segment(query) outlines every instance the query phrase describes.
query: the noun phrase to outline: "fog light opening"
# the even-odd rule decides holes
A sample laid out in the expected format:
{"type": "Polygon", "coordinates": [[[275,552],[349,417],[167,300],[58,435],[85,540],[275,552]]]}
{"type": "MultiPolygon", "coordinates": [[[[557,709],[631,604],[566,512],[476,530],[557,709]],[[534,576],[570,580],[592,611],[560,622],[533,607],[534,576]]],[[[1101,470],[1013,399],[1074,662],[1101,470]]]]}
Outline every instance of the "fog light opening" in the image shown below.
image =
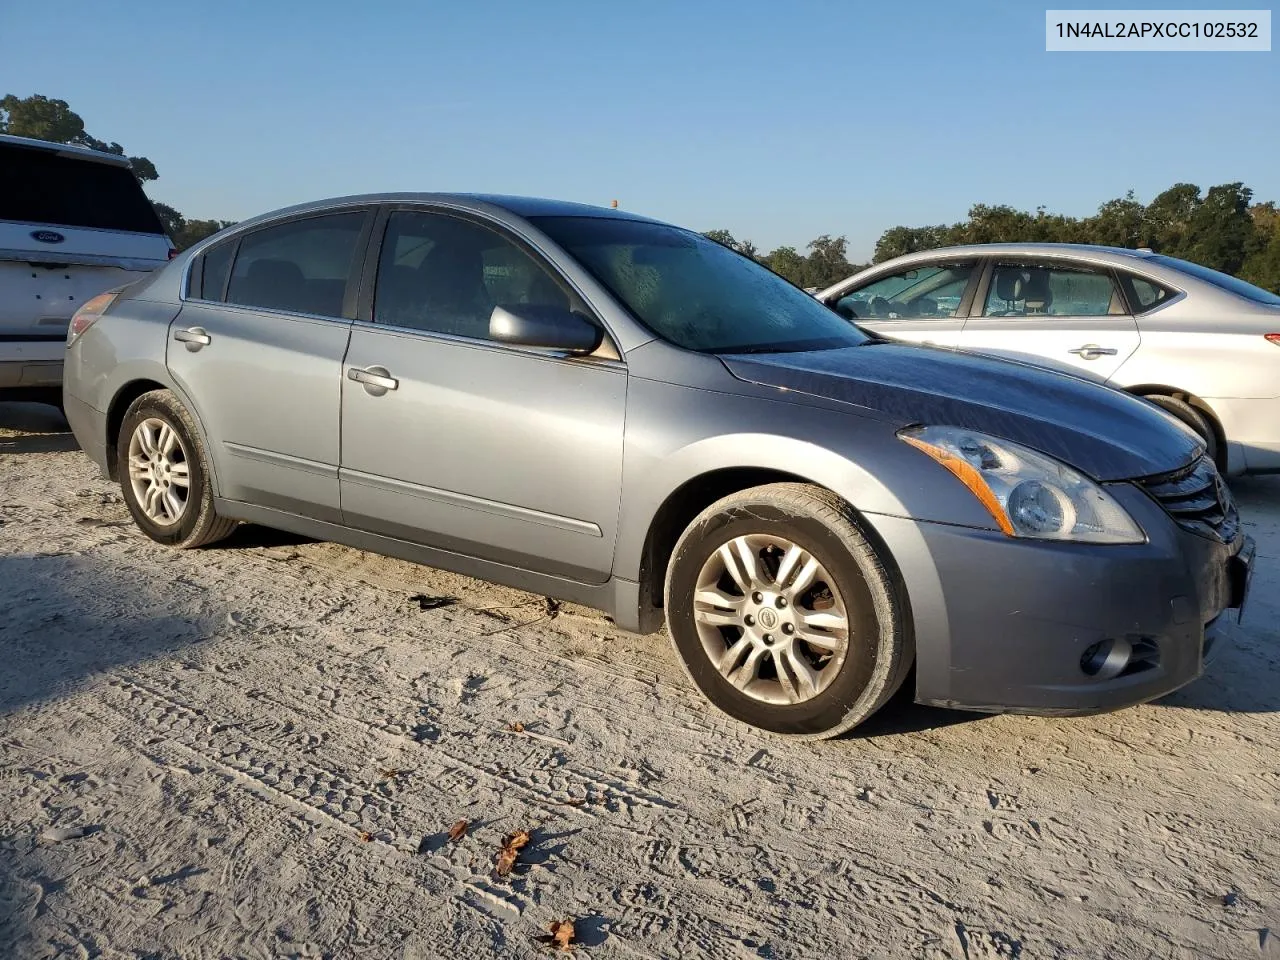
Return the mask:
{"type": "Polygon", "coordinates": [[[1108,680],[1120,675],[1128,665],[1133,653],[1132,645],[1125,639],[1108,639],[1090,646],[1083,654],[1081,660],[1081,669],[1087,675],[1097,680],[1108,680]]]}

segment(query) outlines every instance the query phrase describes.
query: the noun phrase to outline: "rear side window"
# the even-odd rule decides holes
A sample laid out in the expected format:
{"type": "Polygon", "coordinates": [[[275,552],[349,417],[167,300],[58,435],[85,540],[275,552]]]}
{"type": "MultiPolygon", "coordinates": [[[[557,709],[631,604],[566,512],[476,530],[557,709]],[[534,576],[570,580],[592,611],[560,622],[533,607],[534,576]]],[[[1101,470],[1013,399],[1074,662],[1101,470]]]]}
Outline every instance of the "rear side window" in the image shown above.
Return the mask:
{"type": "Polygon", "coordinates": [[[164,234],[164,229],[137,179],[129,168],[70,156],[60,156],[52,151],[0,143],[0,219],[52,225],[157,234],[164,234]]]}
{"type": "Polygon", "coordinates": [[[1102,316],[1123,314],[1125,310],[1117,289],[1108,271],[1083,266],[1065,265],[1000,263],[995,267],[983,312],[985,317],[1102,316]]]}
{"type": "Polygon", "coordinates": [[[1175,295],[1176,291],[1150,280],[1132,275],[1121,273],[1121,281],[1126,286],[1126,291],[1136,313],[1145,313],[1169,300],[1175,295]]]}
{"type": "Polygon", "coordinates": [[[334,317],[341,317],[346,287],[356,255],[357,244],[366,215],[362,211],[307,218],[270,227],[242,236],[233,267],[225,301],[233,304],[334,317]]]}
{"type": "Polygon", "coordinates": [[[200,299],[216,301],[222,300],[231,263],[236,248],[234,240],[216,245],[204,254],[200,289],[198,293],[200,299]]]}

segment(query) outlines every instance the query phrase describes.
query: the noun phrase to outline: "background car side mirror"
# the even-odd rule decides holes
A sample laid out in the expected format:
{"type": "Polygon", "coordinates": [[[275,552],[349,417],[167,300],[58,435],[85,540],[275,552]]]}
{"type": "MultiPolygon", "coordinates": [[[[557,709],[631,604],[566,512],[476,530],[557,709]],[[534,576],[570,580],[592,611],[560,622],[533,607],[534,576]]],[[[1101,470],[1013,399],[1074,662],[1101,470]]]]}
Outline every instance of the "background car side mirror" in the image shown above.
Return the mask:
{"type": "Polygon", "coordinates": [[[567,351],[576,354],[590,354],[599,347],[603,338],[603,332],[597,325],[586,318],[565,308],[551,305],[519,304],[495,307],[490,315],[489,330],[490,338],[501,343],[567,351]]]}

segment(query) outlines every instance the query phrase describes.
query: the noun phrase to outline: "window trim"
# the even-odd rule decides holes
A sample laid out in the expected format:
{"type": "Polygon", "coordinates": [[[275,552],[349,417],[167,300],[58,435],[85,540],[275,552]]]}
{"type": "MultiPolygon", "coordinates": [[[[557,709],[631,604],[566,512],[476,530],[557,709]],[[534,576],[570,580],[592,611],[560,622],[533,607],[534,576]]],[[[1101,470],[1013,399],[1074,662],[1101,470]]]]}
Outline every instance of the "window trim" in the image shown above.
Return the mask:
{"type": "Polygon", "coordinates": [[[1083,260],[1057,256],[1029,255],[1025,256],[988,254],[981,289],[976,292],[969,320],[984,321],[1022,322],[1042,324],[1046,321],[1061,320],[1108,320],[1131,319],[1135,316],[1122,285],[1116,275],[1116,268],[1108,262],[1083,260]],[[1016,266],[1035,266],[1051,270],[1055,268],[1100,273],[1110,280],[1125,312],[1120,314],[1043,314],[1027,316],[985,316],[986,301],[993,282],[996,269],[1001,265],[1016,266]]]}
{"type": "Polygon", "coordinates": [[[905,271],[936,267],[972,265],[973,269],[968,279],[956,310],[950,317],[889,319],[885,318],[869,318],[865,321],[860,320],[849,320],[857,325],[863,322],[896,324],[916,321],[927,322],[963,321],[967,319],[975,301],[977,289],[983,278],[985,262],[981,255],[954,257],[944,256],[901,265],[896,268],[881,271],[859,283],[851,286],[823,301],[832,311],[840,301],[877,282],[905,271]]]}
{"type": "Polygon", "coordinates": [[[365,202],[311,210],[305,212],[284,215],[260,222],[216,243],[209,243],[188,261],[179,299],[185,303],[202,304],[335,322],[350,322],[354,317],[363,260],[360,250],[367,249],[377,205],[365,202]],[[265,230],[313,219],[352,213],[363,213],[364,217],[355,242],[352,264],[345,281],[342,316],[333,316],[227,302],[226,297],[243,240],[265,230]],[[200,283],[203,279],[204,259],[209,250],[224,243],[234,245],[232,256],[219,300],[210,300],[193,295],[193,278],[200,283]]]}
{"type": "Polygon", "coordinates": [[[485,347],[551,360],[616,364],[626,365],[616,336],[587,296],[554,262],[550,256],[529,238],[513,230],[510,225],[470,210],[443,203],[404,201],[382,204],[371,226],[371,233],[361,271],[359,296],[354,321],[361,326],[416,335],[445,342],[485,347]],[[538,348],[504,343],[485,337],[470,337],[413,327],[407,327],[375,321],[373,311],[379,264],[391,215],[398,212],[439,215],[465,221],[489,230],[513,244],[540,266],[587,312],[588,316],[603,332],[602,344],[590,354],[565,354],[538,348]]]}

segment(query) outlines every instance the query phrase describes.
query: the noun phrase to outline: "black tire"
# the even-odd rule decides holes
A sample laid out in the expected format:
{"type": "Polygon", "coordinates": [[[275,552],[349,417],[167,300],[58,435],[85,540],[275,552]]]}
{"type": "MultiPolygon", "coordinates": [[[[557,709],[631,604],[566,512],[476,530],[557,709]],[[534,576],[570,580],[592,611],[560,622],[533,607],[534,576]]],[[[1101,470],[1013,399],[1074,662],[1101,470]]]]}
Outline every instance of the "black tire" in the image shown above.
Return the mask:
{"type": "Polygon", "coordinates": [[[237,521],[219,516],[214,509],[212,484],[209,479],[206,453],[197,430],[188,412],[170,390],[157,390],[143,394],[134,401],[125,413],[117,441],[117,458],[122,496],[137,526],[149,537],[158,543],[182,549],[200,547],[225,538],[236,528],[237,521]],[[159,420],[177,434],[183,461],[187,464],[189,482],[185,506],[175,522],[166,525],[153,521],[139,501],[130,478],[129,461],[130,443],[138,426],[147,420],[159,420]]]}
{"type": "Polygon", "coordinates": [[[1219,458],[1220,447],[1214,427],[1207,416],[1189,403],[1177,397],[1157,394],[1145,397],[1148,401],[1160,407],[1180,420],[1196,432],[1206,444],[1206,454],[1220,467],[1225,466],[1219,458]]]}
{"type": "MultiPolygon", "coordinates": [[[[666,572],[665,608],[671,640],[690,678],[714,706],[735,719],[767,731],[799,738],[825,738],[839,735],[868,718],[896,692],[912,665],[913,647],[898,583],[858,525],[855,514],[840,498],[821,488],[799,483],[776,483],[739,492],[716,502],[695,518],[677,542],[666,572]],[[769,703],[738,690],[713,664],[694,619],[694,593],[705,564],[724,543],[750,534],[783,538],[807,551],[824,566],[843,600],[849,631],[848,646],[833,676],[816,695],[797,703],[769,703]]],[[[727,627],[726,647],[734,641],[736,627],[727,627]]]]}

